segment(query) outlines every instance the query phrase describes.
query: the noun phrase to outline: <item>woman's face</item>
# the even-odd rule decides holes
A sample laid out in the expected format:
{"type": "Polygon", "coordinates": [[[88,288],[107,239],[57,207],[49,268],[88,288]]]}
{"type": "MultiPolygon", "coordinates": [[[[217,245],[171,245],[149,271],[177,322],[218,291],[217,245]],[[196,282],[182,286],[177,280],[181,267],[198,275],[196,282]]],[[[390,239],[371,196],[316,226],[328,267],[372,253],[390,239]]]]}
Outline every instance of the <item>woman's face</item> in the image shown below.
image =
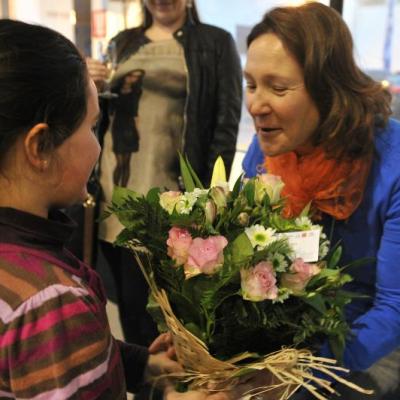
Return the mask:
{"type": "Polygon", "coordinates": [[[268,33],[260,36],[252,42],[248,50],[247,60],[244,73],[247,82],[246,97],[247,107],[253,118],[261,149],[268,156],[274,156],[295,150],[299,154],[307,153],[312,148],[311,139],[318,126],[320,118],[316,105],[305,88],[303,72],[300,66],[292,54],[285,49],[280,39],[274,33],[268,33]]]}
{"type": "Polygon", "coordinates": [[[55,150],[56,156],[57,186],[53,189],[52,206],[62,207],[84,201],[87,197],[87,182],[100,154],[100,146],[94,132],[93,128],[98,118],[99,110],[97,92],[96,87],[91,79],[89,83],[87,102],[87,113],[81,124],[74,133],[70,136],[55,150]]]}
{"type": "Polygon", "coordinates": [[[145,0],[145,4],[152,15],[154,21],[162,25],[168,26],[176,23],[181,20],[182,24],[186,15],[186,6],[187,0],[145,0]]]}

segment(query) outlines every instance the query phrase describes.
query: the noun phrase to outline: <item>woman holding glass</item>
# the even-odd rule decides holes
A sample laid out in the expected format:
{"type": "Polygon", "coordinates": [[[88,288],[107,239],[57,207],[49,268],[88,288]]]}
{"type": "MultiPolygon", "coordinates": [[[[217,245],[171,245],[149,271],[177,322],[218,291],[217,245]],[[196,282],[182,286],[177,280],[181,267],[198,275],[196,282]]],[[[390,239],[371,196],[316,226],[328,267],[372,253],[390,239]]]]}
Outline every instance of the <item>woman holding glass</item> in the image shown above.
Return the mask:
{"type": "MultiPolygon", "coordinates": [[[[234,156],[241,106],[242,82],[240,62],[231,34],[221,29],[201,23],[194,2],[190,0],[145,0],[143,4],[144,20],[142,26],[121,32],[113,39],[116,43],[119,63],[112,86],[116,87],[129,76],[130,71],[141,69],[145,72],[142,87],[142,93],[138,107],[138,129],[140,136],[138,152],[132,154],[130,177],[126,186],[142,194],[154,186],[164,186],[174,191],[180,187],[178,151],[186,155],[194,169],[205,184],[209,182],[214,161],[221,154],[229,173],[234,156]]],[[[147,344],[155,334],[152,322],[145,312],[147,288],[130,252],[110,246],[122,228],[116,220],[108,219],[99,226],[103,252],[110,262],[117,286],[120,316],[125,336],[132,341],[147,344]]],[[[115,157],[112,152],[111,133],[106,129],[101,166],[101,181],[105,196],[105,204],[110,202],[113,186],[112,173],[115,167],[115,157]]],[[[90,74],[100,88],[107,76],[107,70],[102,64],[93,60],[87,60],[90,74]]]]}

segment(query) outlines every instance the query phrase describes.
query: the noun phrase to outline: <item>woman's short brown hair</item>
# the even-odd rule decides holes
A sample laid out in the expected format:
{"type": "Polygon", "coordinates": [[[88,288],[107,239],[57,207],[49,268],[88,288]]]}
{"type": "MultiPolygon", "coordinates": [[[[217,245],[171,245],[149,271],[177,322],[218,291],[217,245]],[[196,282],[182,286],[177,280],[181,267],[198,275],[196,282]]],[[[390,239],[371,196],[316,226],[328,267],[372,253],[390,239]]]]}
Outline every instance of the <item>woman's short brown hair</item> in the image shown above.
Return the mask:
{"type": "Polygon", "coordinates": [[[373,138],[376,124],[385,125],[391,112],[390,107],[390,94],[378,83],[365,74],[357,67],[353,55],[353,43],[350,31],[338,13],[333,9],[320,3],[313,2],[297,7],[277,7],[266,13],[262,21],[253,28],[247,40],[248,47],[258,37],[267,33],[273,33],[278,36],[288,51],[296,58],[304,73],[305,86],[315,103],[320,113],[320,123],[313,139],[315,145],[321,144],[331,158],[358,158],[373,151],[373,138]]]}

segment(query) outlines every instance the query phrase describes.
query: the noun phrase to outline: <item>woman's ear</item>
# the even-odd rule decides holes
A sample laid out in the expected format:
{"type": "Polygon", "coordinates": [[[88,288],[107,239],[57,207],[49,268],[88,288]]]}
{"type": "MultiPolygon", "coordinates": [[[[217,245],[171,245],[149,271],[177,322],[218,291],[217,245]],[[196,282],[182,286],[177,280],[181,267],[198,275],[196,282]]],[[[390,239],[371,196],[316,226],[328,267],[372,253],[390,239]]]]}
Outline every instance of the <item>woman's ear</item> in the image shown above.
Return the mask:
{"type": "Polygon", "coordinates": [[[44,144],[47,136],[49,127],[46,123],[39,123],[32,127],[26,135],[24,141],[24,149],[26,157],[30,165],[41,172],[45,171],[48,167],[50,162],[49,152],[44,148],[44,144]]]}

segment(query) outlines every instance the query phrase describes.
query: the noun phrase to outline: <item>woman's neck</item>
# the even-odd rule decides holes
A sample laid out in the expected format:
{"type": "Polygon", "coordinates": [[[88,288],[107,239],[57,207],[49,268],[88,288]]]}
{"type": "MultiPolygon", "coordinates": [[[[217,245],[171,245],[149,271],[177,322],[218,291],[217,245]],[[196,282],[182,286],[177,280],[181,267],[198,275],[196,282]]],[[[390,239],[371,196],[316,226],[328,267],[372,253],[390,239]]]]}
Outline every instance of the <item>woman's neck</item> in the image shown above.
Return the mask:
{"type": "Polygon", "coordinates": [[[34,188],[22,188],[14,186],[7,178],[0,178],[0,207],[7,207],[30,213],[44,218],[48,218],[48,209],[44,203],[43,196],[41,196],[36,192],[34,188]]]}
{"type": "Polygon", "coordinates": [[[157,22],[158,21],[153,21],[153,23],[145,32],[145,34],[150,40],[155,41],[169,40],[173,38],[174,33],[183,25],[183,21],[179,20],[174,23],[169,25],[163,25],[157,22]]]}

